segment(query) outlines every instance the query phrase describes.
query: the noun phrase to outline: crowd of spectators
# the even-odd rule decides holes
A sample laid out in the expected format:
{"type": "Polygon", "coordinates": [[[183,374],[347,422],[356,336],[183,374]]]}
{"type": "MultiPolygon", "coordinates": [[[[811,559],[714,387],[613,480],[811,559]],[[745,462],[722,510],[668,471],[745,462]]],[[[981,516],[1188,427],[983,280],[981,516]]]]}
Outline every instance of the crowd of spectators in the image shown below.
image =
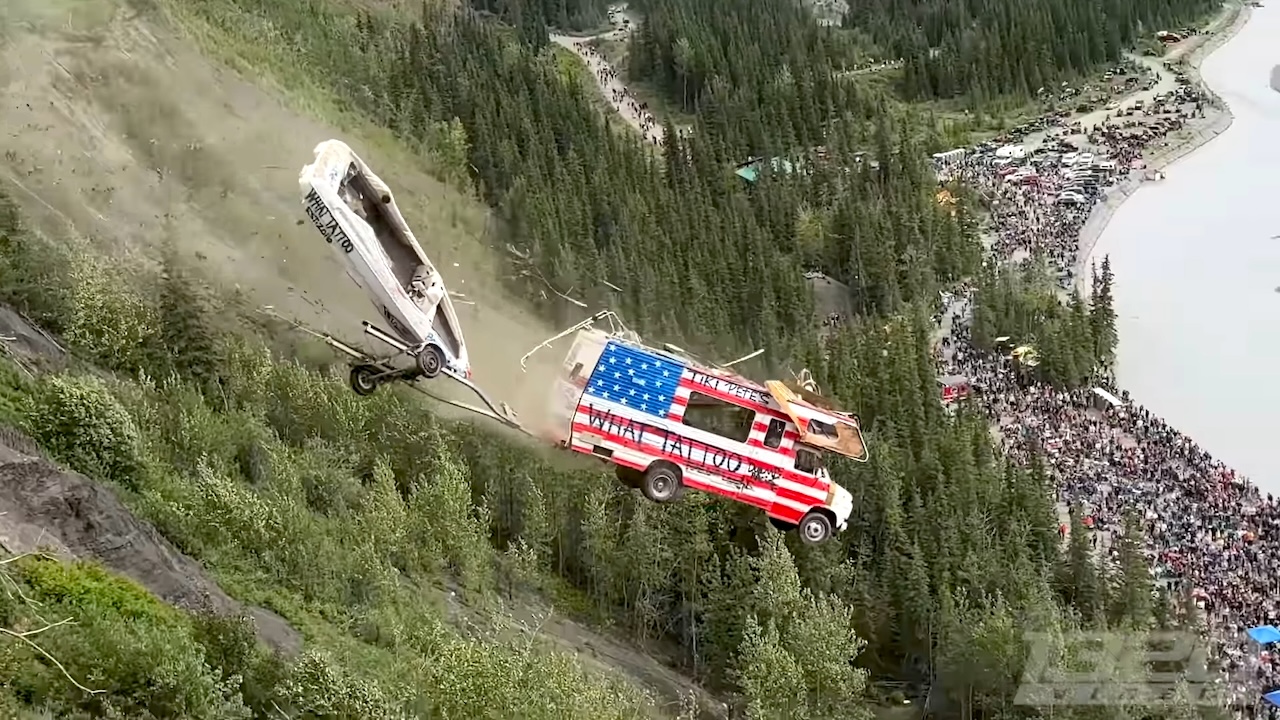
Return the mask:
{"type": "MultiPolygon", "coordinates": [[[[1032,452],[1043,456],[1057,489],[1064,540],[1067,533],[1066,508],[1081,512],[1102,566],[1114,562],[1115,538],[1129,512],[1140,517],[1155,591],[1169,593],[1182,607],[1194,606],[1216,670],[1223,673],[1219,688],[1229,690],[1237,717],[1262,716],[1261,695],[1280,686],[1280,657],[1247,640],[1244,630],[1280,619],[1280,503],[1204,451],[1192,440],[1099,377],[1097,387],[1063,390],[1038,382],[1003,352],[978,350],[968,341],[974,290],[963,286],[943,296],[942,374],[967,377],[1010,457],[1026,460],[1032,452]]],[[[978,191],[991,207],[994,226],[987,241],[994,262],[1011,263],[1043,256],[1056,268],[1066,290],[1073,287],[1080,262],[1079,232],[1111,186],[1142,168],[1143,152],[1166,141],[1167,135],[1204,111],[1204,98],[1181,84],[1178,90],[1152,104],[1147,123],[1135,124],[1130,113],[1108,118],[1101,126],[1085,129],[1074,148],[1058,137],[1034,149],[1000,152],[995,144],[974,149],[950,168],[950,175],[978,191]],[[1066,185],[1091,176],[1084,202],[1058,202],[1066,185]],[[1091,169],[1105,168],[1105,172],[1078,173],[1081,156],[1091,169]]]]}

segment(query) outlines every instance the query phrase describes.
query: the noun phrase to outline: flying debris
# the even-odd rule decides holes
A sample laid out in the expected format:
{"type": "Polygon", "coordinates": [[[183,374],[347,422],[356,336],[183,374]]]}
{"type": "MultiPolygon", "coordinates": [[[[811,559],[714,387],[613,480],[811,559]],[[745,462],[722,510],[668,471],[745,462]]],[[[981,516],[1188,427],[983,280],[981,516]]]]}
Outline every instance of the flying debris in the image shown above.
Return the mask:
{"type": "Polygon", "coordinates": [[[305,213],[347,269],[348,274],[367,294],[390,331],[365,320],[363,332],[389,349],[385,355],[372,354],[265,308],[266,312],[318,338],[353,360],[349,384],[358,395],[368,395],[390,381],[414,382],[444,376],[470,389],[484,402],[483,408],[434,396],[437,400],[497,419],[511,427],[520,427],[513,412],[504,404],[495,404],[471,380],[472,372],[461,326],[441,273],[428,258],[400,212],[388,187],[344,142],[329,139],[315,147],[315,160],[300,171],[299,182],[305,213]]]}
{"type": "Polygon", "coordinates": [[[612,463],[620,481],[655,502],[673,502],[689,487],[761,508],[780,531],[797,530],[804,542],[818,545],[846,527],[854,505],[851,493],[833,481],[822,460],[826,451],[863,463],[869,458],[857,416],[840,410],[821,395],[807,370],[788,382],[772,380],[760,385],[728,369],[763,352],[763,348],[725,365],[701,361],[676,346],[651,347],[626,328],[612,311],[602,311],[535,347],[521,359],[522,368],[534,353],[561,338],[577,334],[549,397],[551,424],[542,437],[558,446],[612,463]],[[608,331],[595,327],[607,323],[608,331]]]}
{"type": "MultiPolygon", "coordinates": [[[[555,288],[537,268],[528,253],[519,250],[509,243],[506,246],[508,252],[513,256],[512,264],[517,268],[516,277],[535,279],[545,287],[541,292],[543,299],[547,299],[547,290],[564,300],[574,305],[585,309],[589,307],[588,304],[570,295],[574,291],[574,287],[563,293],[555,288]]],[[[622,291],[607,281],[603,281],[605,285],[617,291],[622,291]]]]}

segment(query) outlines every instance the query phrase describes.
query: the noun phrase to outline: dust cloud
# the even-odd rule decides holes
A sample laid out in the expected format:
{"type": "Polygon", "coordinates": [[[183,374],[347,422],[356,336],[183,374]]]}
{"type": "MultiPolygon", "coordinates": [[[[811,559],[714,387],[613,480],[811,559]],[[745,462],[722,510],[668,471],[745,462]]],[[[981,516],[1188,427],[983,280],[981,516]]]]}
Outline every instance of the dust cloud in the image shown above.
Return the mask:
{"type": "MultiPolygon", "coordinates": [[[[0,12],[0,124],[9,129],[0,140],[0,181],[9,180],[20,203],[41,229],[53,237],[74,234],[92,239],[97,250],[137,258],[152,258],[163,243],[170,242],[215,284],[244,292],[249,300],[380,353],[363,339],[361,321],[377,319],[374,308],[303,216],[295,178],[318,142],[337,137],[349,143],[391,186],[405,215],[451,291],[464,295],[457,308],[472,360],[474,380],[496,402],[506,402],[523,418],[535,423],[544,419],[551,379],[564,353],[563,347],[541,350],[523,373],[518,358],[556,332],[500,286],[500,264],[487,233],[489,213],[478,201],[439,182],[425,171],[421,159],[406,153],[379,131],[346,132],[301,115],[261,89],[199,55],[190,43],[144,20],[118,0],[53,1],[16,0],[0,12]]],[[[476,404],[464,388],[438,381],[431,391],[476,404]]]]}

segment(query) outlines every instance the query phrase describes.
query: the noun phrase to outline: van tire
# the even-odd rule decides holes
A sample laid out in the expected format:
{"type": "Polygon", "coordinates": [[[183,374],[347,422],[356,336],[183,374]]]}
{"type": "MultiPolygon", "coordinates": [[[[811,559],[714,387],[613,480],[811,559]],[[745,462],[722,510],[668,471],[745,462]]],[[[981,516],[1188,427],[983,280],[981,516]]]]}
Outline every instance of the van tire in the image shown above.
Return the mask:
{"type": "Polygon", "coordinates": [[[683,485],[680,470],[671,463],[659,462],[651,465],[644,474],[640,487],[641,491],[649,500],[659,503],[668,503],[679,499],[683,493],[683,485]]]}
{"type": "Polygon", "coordinates": [[[644,480],[644,472],[632,468],[619,465],[615,467],[615,473],[617,478],[621,484],[629,488],[641,488],[644,480]]]}
{"type": "Polygon", "coordinates": [[[827,541],[833,535],[833,524],[831,520],[824,512],[817,510],[811,510],[801,520],[797,528],[801,539],[807,545],[818,545],[827,541]]]}

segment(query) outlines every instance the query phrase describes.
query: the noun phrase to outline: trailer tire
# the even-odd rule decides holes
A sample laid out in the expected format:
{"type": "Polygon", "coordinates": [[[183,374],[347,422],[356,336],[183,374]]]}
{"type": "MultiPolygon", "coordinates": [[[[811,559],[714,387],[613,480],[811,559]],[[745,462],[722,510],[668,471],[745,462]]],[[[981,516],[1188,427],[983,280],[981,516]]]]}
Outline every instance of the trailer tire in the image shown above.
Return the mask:
{"type": "Polygon", "coordinates": [[[671,463],[657,462],[649,466],[644,474],[640,486],[641,491],[649,500],[659,503],[667,503],[679,499],[684,492],[680,469],[671,463]]]}
{"type": "Polygon", "coordinates": [[[379,385],[378,377],[379,369],[372,365],[357,365],[352,368],[349,379],[351,388],[357,395],[366,396],[373,394],[377,389],[379,385]]]}
{"type": "Polygon", "coordinates": [[[416,357],[416,364],[422,376],[428,379],[432,379],[438,376],[444,368],[444,358],[442,350],[438,346],[428,343],[416,357]]]}
{"type": "Polygon", "coordinates": [[[819,510],[810,510],[801,520],[797,527],[801,540],[807,545],[818,545],[827,541],[833,535],[833,524],[831,518],[825,513],[819,510]]]}

